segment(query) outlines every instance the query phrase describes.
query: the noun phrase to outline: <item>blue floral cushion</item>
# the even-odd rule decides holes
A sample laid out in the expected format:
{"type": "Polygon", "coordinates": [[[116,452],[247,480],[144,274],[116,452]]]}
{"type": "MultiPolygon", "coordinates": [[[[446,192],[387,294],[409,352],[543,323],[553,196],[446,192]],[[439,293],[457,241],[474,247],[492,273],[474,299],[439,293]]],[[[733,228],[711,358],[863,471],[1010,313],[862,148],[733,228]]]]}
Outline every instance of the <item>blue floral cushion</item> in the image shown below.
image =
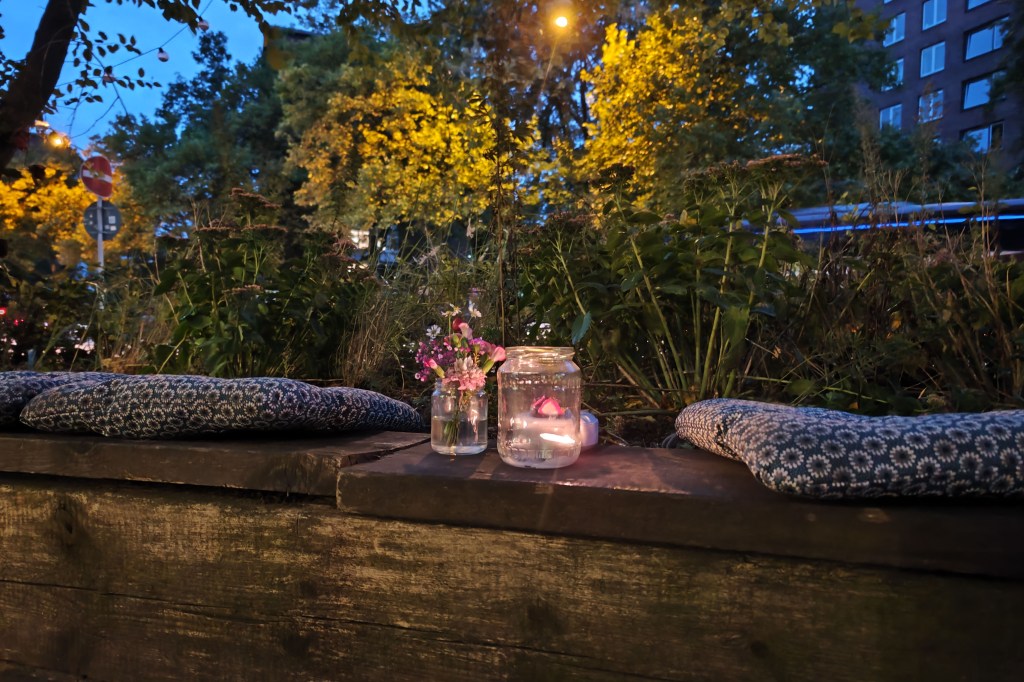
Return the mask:
{"type": "Polygon", "coordinates": [[[702,449],[743,462],[760,482],[775,491],[818,498],[868,498],[886,496],[1024,496],[1024,410],[966,414],[941,414],[912,417],[869,417],[816,408],[802,408],[739,400],[717,399],[698,402],[684,409],[675,422],[677,434],[702,449]]]}
{"type": "Polygon", "coordinates": [[[8,371],[0,373],[0,429],[19,425],[19,414],[32,398],[45,391],[59,386],[72,385],[84,382],[115,378],[115,374],[96,372],[60,372],[8,371]]]}
{"type": "Polygon", "coordinates": [[[337,432],[357,430],[421,431],[422,425],[419,415],[409,405],[374,392],[351,388],[321,388],[295,380],[271,378],[222,379],[197,376],[152,375],[148,376],[122,376],[112,379],[56,388],[42,393],[31,400],[21,413],[22,423],[39,430],[62,432],[89,432],[131,438],[168,438],[257,431],[337,432]]]}

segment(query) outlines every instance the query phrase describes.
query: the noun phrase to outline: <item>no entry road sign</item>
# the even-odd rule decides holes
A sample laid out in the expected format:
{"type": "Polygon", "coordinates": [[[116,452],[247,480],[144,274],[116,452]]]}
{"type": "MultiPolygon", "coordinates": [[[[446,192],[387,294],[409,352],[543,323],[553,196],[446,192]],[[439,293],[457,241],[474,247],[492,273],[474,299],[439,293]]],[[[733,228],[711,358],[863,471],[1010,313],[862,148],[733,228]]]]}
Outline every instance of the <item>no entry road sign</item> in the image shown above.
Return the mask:
{"type": "Polygon", "coordinates": [[[83,183],[88,190],[102,199],[107,199],[112,195],[113,185],[113,171],[109,160],[105,156],[97,155],[91,157],[84,162],[81,169],[81,178],[83,183]]]}

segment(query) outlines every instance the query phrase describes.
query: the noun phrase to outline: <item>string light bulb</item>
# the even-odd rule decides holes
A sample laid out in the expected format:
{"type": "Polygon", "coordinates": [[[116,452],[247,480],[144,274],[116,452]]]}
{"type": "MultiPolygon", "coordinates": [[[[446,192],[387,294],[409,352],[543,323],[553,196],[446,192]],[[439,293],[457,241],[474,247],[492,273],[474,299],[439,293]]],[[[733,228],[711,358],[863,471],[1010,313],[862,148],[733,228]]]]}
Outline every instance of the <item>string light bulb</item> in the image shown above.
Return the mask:
{"type": "Polygon", "coordinates": [[[196,25],[201,30],[205,32],[209,29],[209,23],[204,18],[200,17],[196,25]]]}
{"type": "Polygon", "coordinates": [[[113,74],[112,66],[105,66],[102,78],[103,83],[110,84],[115,82],[115,78],[113,74]]]}
{"type": "Polygon", "coordinates": [[[157,57],[159,61],[163,62],[167,62],[170,57],[169,53],[165,51],[165,50],[162,46],[157,53],[157,57]]]}

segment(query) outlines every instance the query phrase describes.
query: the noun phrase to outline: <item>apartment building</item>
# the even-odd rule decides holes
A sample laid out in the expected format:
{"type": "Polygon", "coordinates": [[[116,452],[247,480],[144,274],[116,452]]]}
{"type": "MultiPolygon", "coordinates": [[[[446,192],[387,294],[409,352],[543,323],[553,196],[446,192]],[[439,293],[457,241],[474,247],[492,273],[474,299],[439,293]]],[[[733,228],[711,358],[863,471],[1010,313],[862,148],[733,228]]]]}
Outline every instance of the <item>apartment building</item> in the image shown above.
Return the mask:
{"type": "Polygon", "coordinates": [[[980,152],[1002,147],[1018,158],[1024,118],[1021,101],[1014,96],[995,98],[991,85],[1000,72],[1013,0],[858,0],[862,9],[879,11],[889,22],[889,29],[883,41],[890,57],[894,84],[870,95],[878,108],[879,127],[889,125],[906,130],[920,123],[930,123],[936,136],[944,141],[967,140],[980,152]]]}

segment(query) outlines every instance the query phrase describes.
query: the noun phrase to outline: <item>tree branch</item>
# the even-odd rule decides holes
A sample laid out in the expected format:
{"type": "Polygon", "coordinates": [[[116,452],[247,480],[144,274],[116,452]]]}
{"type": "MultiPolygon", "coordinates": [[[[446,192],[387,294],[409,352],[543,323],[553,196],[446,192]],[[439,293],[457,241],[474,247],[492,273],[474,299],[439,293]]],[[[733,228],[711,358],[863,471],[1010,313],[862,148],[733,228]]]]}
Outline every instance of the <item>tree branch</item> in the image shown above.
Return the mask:
{"type": "Polygon", "coordinates": [[[0,102],[0,169],[8,165],[15,152],[13,136],[19,131],[31,125],[39,116],[56,87],[79,17],[86,8],[87,0],[48,0],[47,4],[35,34],[32,46],[21,67],[11,81],[0,102]]]}

